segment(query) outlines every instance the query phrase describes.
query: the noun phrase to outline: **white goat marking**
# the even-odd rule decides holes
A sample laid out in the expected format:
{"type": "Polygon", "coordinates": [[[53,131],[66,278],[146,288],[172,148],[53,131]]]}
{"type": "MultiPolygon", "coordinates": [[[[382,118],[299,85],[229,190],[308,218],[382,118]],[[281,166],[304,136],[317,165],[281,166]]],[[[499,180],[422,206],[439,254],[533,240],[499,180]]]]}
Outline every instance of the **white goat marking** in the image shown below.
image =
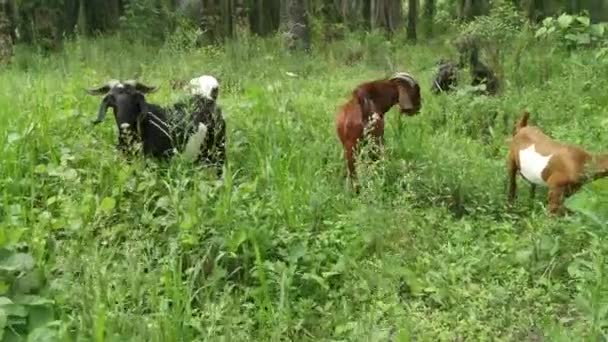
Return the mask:
{"type": "Polygon", "coordinates": [[[376,124],[381,120],[381,116],[378,113],[374,112],[371,116],[371,120],[368,121],[364,128],[364,135],[366,135],[370,132],[376,128],[376,124]]]}
{"type": "Polygon", "coordinates": [[[547,184],[542,177],[542,172],[547,166],[549,162],[553,155],[544,156],[536,152],[534,143],[525,149],[519,151],[520,168],[520,172],[524,178],[533,183],[539,185],[546,186],[547,184]]]}
{"type": "Polygon", "coordinates": [[[189,82],[189,88],[192,95],[199,95],[212,100],[211,94],[213,90],[219,88],[219,83],[215,77],[208,75],[204,75],[199,77],[191,79],[189,82]]]}
{"type": "Polygon", "coordinates": [[[199,123],[197,131],[189,137],[185,147],[183,154],[182,152],[183,157],[191,161],[196,159],[201,149],[201,147],[206,137],[208,130],[207,126],[202,123],[199,123]]]}

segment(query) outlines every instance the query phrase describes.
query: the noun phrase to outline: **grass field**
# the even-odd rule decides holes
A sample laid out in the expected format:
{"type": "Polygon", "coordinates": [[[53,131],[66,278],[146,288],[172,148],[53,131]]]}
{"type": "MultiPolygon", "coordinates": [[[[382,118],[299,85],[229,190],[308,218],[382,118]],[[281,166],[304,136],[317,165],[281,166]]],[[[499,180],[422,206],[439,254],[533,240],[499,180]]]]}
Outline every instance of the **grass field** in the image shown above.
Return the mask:
{"type": "Polygon", "coordinates": [[[318,341],[472,341],[599,341],[607,335],[608,294],[605,231],[579,213],[556,219],[545,214],[546,191],[539,190],[534,201],[528,200],[528,186],[519,180],[519,197],[515,209],[506,208],[506,140],[523,108],[531,110],[533,122],[558,139],[584,145],[595,151],[608,149],[607,85],[608,64],[595,59],[593,51],[569,54],[522,40],[504,53],[505,93],[497,98],[475,97],[463,93],[433,97],[428,90],[436,59],[451,54],[442,40],[411,46],[368,35],[318,47],[310,56],[286,54],[274,39],[248,39],[219,48],[182,51],[167,47],[161,49],[109,39],[70,42],[63,53],[47,58],[19,50],[12,68],[0,72],[1,184],[4,193],[0,211],[3,243],[26,243],[48,284],[40,295],[53,300],[60,333],[69,340],[118,341],[272,341],[285,340],[318,341]],[[221,81],[220,101],[227,119],[229,164],[224,182],[215,181],[212,171],[199,171],[183,160],[164,165],[141,161],[127,163],[115,150],[116,133],[112,115],[100,126],[91,126],[100,98],[87,95],[83,90],[111,79],[135,77],[162,88],[148,100],[167,104],[179,95],[168,86],[171,78],[188,78],[205,73],[217,75],[221,81]],[[395,109],[387,114],[386,155],[378,163],[361,163],[362,192],[357,196],[346,190],[342,152],[334,128],[334,112],[358,82],[386,76],[397,70],[407,70],[417,77],[423,88],[423,110],[417,117],[400,117],[395,109]]]}

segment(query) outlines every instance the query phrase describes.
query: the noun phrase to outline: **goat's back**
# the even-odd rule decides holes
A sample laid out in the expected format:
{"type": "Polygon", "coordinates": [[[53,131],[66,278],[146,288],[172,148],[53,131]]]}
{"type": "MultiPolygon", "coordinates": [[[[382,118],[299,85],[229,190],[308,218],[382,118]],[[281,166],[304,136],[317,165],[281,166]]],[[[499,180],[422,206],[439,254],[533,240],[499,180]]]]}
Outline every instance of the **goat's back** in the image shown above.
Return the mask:
{"type": "Polygon", "coordinates": [[[339,107],[336,116],[336,127],[338,135],[341,141],[345,142],[347,140],[352,139],[360,135],[363,131],[363,115],[361,107],[357,98],[353,96],[347,100],[348,101],[339,107]]]}
{"type": "Polygon", "coordinates": [[[511,144],[511,150],[514,155],[518,156],[520,151],[534,145],[534,150],[541,155],[546,156],[552,155],[549,165],[549,167],[555,171],[560,170],[566,174],[572,175],[576,175],[580,173],[584,164],[591,159],[591,155],[583,148],[577,145],[559,142],[546,135],[540,128],[533,126],[525,126],[520,129],[513,137],[511,144]]]}

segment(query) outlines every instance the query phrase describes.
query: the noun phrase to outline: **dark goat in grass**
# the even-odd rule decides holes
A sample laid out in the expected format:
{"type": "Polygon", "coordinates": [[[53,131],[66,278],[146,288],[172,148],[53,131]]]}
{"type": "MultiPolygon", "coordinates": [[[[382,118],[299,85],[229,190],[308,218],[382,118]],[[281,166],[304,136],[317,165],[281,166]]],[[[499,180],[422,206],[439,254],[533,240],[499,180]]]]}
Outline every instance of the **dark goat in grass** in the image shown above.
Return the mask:
{"type": "Polygon", "coordinates": [[[441,59],[438,63],[438,70],[433,79],[433,83],[431,86],[431,91],[436,94],[443,92],[448,92],[453,90],[457,87],[458,83],[458,67],[456,63],[451,62],[447,60],[441,59]]]}
{"type": "Polygon", "coordinates": [[[141,143],[144,155],[165,159],[179,153],[185,157],[201,163],[210,164],[216,168],[218,176],[221,176],[223,167],[226,161],[226,127],[221,108],[216,104],[220,86],[214,77],[205,75],[191,80],[189,86],[191,94],[184,100],[165,107],[160,106],[146,101],[145,94],[152,93],[157,89],[132,80],[122,82],[113,80],[102,86],[87,90],[91,95],[103,95],[95,125],[104,120],[108,107],[113,109],[118,130],[118,149],[122,151],[130,150],[137,143],[141,143]]]}
{"type": "Polygon", "coordinates": [[[479,60],[479,54],[477,48],[473,48],[470,54],[469,61],[472,80],[472,85],[477,86],[485,84],[485,93],[491,95],[497,94],[500,86],[498,78],[494,72],[487,66],[479,60]]]}
{"type": "Polygon", "coordinates": [[[479,93],[484,93],[488,95],[495,95],[499,92],[500,82],[495,72],[481,61],[479,55],[480,53],[479,40],[476,36],[466,35],[460,38],[454,43],[460,55],[460,59],[458,65],[459,68],[464,68],[468,63],[472,80],[471,82],[471,86],[478,87],[485,84],[485,90],[476,91],[479,93]]]}

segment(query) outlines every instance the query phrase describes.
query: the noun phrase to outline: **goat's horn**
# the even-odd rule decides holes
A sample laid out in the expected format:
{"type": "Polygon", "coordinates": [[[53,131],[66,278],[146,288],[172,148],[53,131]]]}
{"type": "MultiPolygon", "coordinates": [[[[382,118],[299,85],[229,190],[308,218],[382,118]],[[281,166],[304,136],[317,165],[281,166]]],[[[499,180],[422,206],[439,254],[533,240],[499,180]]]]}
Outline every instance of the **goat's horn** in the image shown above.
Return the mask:
{"type": "Polygon", "coordinates": [[[91,94],[92,95],[102,95],[107,93],[112,88],[121,82],[115,79],[111,79],[113,80],[110,80],[105,84],[99,87],[86,89],[87,93],[91,94]]]}
{"type": "Polygon", "coordinates": [[[93,124],[98,124],[102,122],[105,118],[108,107],[109,101],[109,95],[106,95],[102,100],[98,110],[98,114],[97,118],[93,121],[93,124]]]}
{"type": "Polygon", "coordinates": [[[101,86],[96,88],[91,88],[85,89],[88,94],[93,95],[101,95],[105,94],[110,90],[110,86],[106,84],[106,85],[101,86]]]}
{"type": "Polygon", "coordinates": [[[397,72],[399,73],[395,73],[391,78],[391,80],[398,79],[403,80],[407,82],[413,87],[417,85],[418,84],[416,80],[408,73],[404,72],[397,72]]]}
{"type": "Polygon", "coordinates": [[[158,90],[159,86],[148,86],[142,83],[135,81],[134,80],[132,84],[136,89],[136,90],[142,93],[152,93],[158,90]]]}

